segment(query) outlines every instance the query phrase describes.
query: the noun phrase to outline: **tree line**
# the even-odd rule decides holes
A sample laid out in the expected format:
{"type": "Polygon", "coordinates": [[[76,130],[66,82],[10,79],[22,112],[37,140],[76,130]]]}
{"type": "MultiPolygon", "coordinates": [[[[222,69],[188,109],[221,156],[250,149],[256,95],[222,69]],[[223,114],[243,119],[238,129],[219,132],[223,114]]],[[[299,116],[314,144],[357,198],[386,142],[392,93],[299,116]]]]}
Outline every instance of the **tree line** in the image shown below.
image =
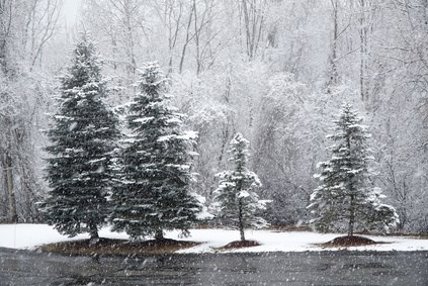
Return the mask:
{"type": "Polygon", "coordinates": [[[36,222],[42,218],[33,203],[45,196],[49,188],[45,180],[45,147],[50,144],[43,131],[48,128],[48,114],[54,112],[58,88],[56,76],[66,73],[67,51],[72,50],[80,30],[91,34],[101,52],[105,76],[109,77],[111,94],[107,99],[113,106],[129,101],[136,90],[137,68],[147,62],[158,60],[168,78],[174,81],[170,92],[174,94],[173,104],[183,113],[188,115],[187,126],[198,133],[194,171],[198,173],[199,183],[193,185],[195,192],[207,198],[207,204],[214,200],[217,181],[215,175],[228,167],[228,145],[238,131],[251,142],[248,166],[261,178],[260,197],[270,200],[264,216],[269,223],[276,225],[298,225],[310,219],[310,210],[306,208],[319,181],[313,178],[317,163],[329,159],[329,140],[325,138],[343,101],[350,102],[365,117],[373,136],[372,149],[378,173],[373,179],[373,184],[381,188],[386,196],[386,202],[395,206],[400,218],[398,225],[400,231],[425,232],[428,224],[427,207],[426,97],[427,93],[427,18],[425,0],[306,1],[234,0],[178,0],[156,1],[128,0],[82,0],[75,22],[70,22],[61,0],[5,0],[0,2],[0,53],[1,63],[0,154],[0,221],[36,222]]]}
{"type": "MultiPolygon", "coordinates": [[[[163,240],[165,231],[178,229],[185,235],[189,234],[189,229],[196,226],[204,205],[192,191],[192,182],[197,183],[192,172],[192,165],[197,136],[196,132],[184,130],[184,115],[171,105],[172,95],[168,93],[168,82],[157,63],[147,63],[141,72],[133,100],[123,106],[126,125],[122,127],[116,112],[104,101],[109,94],[93,44],[84,38],[74,50],[72,63],[62,81],[58,110],[53,116],[53,125],[47,132],[51,144],[46,148],[50,155],[48,159],[47,174],[50,190],[40,206],[46,222],[54,226],[59,232],[72,236],[82,233],[89,233],[92,242],[97,243],[99,229],[108,223],[114,231],[125,231],[133,240],[152,236],[157,240],[163,240]]],[[[337,133],[329,137],[340,143],[332,148],[333,156],[329,162],[322,163],[321,184],[311,196],[312,203],[308,206],[315,216],[312,222],[321,231],[341,230],[337,226],[344,222],[348,222],[348,235],[352,236],[355,228],[366,230],[385,229],[396,226],[399,218],[394,208],[381,202],[381,192],[371,184],[369,168],[372,158],[366,141],[370,137],[360,119],[347,104],[337,123],[337,133]]],[[[261,183],[257,175],[248,169],[249,142],[238,132],[229,145],[233,169],[218,174],[219,183],[214,195],[211,210],[220,223],[239,229],[241,241],[245,241],[245,228],[263,227],[268,224],[261,213],[269,202],[259,199],[258,193],[261,183]]]]}

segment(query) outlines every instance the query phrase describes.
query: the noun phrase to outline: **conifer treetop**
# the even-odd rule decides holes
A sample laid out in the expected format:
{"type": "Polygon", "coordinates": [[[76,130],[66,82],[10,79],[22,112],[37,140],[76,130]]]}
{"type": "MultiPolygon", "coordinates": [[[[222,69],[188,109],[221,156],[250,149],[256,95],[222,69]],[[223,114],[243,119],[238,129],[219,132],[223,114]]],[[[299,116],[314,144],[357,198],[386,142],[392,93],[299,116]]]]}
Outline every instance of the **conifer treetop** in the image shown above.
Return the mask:
{"type": "Polygon", "coordinates": [[[233,138],[230,143],[231,147],[232,148],[228,151],[233,154],[231,158],[229,158],[229,161],[236,162],[241,162],[245,164],[247,163],[249,155],[250,155],[248,149],[249,145],[249,141],[243,137],[245,136],[238,132],[233,138]]]}
{"type": "Polygon", "coordinates": [[[371,134],[368,131],[368,126],[361,124],[364,119],[358,115],[358,112],[353,108],[350,103],[343,104],[341,109],[341,113],[338,119],[334,120],[336,126],[334,134],[327,135],[327,138],[335,141],[340,140],[344,138],[344,136],[351,135],[351,139],[360,141],[362,140],[371,138],[371,134]]]}
{"type": "MultiPolygon", "coordinates": [[[[150,93],[152,90],[153,86],[165,88],[167,80],[162,71],[158,63],[159,62],[151,62],[147,63],[140,69],[138,71],[140,74],[140,79],[138,83],[142,88],[143,86],[143,92],[150,93]]],[[[158,91],[164,91],[166,90],[162,89],[158,91]]]]}
{"type": "Polygon", "coordinates": [[[101,73],[101,64],[98,58],[94,44],[89,40],[84,39],[78,43],[76,47],[73,52],[72,65],[67,69],[69,73],[62,77],[62,81],[65,92],[71,92],[67,88],[79,87],[83,87],[88,84],[103,81],[101,73]]]}

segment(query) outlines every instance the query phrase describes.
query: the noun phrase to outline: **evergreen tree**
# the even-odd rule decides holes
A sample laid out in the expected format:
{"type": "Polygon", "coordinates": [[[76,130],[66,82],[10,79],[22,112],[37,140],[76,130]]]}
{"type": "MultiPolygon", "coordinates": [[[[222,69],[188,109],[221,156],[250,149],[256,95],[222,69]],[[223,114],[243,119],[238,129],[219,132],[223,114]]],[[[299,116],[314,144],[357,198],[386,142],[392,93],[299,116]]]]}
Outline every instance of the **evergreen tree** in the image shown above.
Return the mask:
{"type": "Polygon", "coordinates": [[[191,150],[195,145],[196,133],[189,131],[183,131],[183,115],[170,105],[171,96],[166,93],[167,88],[165,79],[156,63],[149,63],[142,72],[139,87],[140,91],[130,105],[127,123],[131,134],[124,141],[121,163],[122,164],[121,181],[115,189],[112,196],[113,212],[111,219],[115,230],[124,230],[134,239],[154,234],[156,240],[162,240],[164,230],[180,229],[186,235],[190,227],[196,221],[200,206],[196,198],[189,193],[190,185],[192,180],[191,167],[191,150]]]}
{"type": "Polygon", "coordinates": [[[264,219],[256,215],[256,212],[265,208],[266,201],[260,200],[255,191],[261,184],[258,176],[247,168],[249,154],[248,150],[249,142],[238,132],[230,143],[231,147],[229,151],[231,155],[230,161],[234,163],[234,169],[229,171],[225,171],[216,175],[220,178],[219,186],[215,192],[215,199],[218,209],[218,217],[226,224],[230,224],[239,229],[241,241],[245,241],[244,229],[251,227],[262,227],[267,224],[264,219]]]}
{"type": "Polygon", "coordinates": [[[312,221],[317,229],[324,232],[330,231],[335,223],[345,223],[348,231],[348,236],[352,236],[357,225],[364,230],[376,228],[388,228],[395,225],[399,220],[394,207],[380,203],[380,199],[384,197],[378,188],[373,187],[372,180],[373,173],[369,168],[371,163],[374,159],[368,146],[370,136],[365,125],[361,125],[362,120],[349,104],[345,104],[339,119],[335,122],[336,126],[335,133],[327,137],[336,143],[331,147],[332,157],[329,161],[320,163],[321,173],[314,176],[320,179],[321,184],[311,195],[309,209],[315,217],[312,221]]]}
{"type": "Polygon", "coordinates": [[[54,226],[61,233],[73,236],[85,232],[90,232],[91,240],[96,242],[99,228],[106,220],[108,213],[106,196],[110,188],[113,173],[112,166],[112,156],[119,133],[117,129],[117,120],[114,114],[104,101],[107,94],[106,86],[101,74],[100,67],[93,44],[85,40],[77,44],[71,66],[68,70],[68,74],[62,78],[62,84],[59,110],[53,117],[54,125],[48,132],[48,136],[52,144],[45,149],[52,155],[48,160],[47,179],[51,188],[47,197],[41,205],[48,223],[54,226]]]}

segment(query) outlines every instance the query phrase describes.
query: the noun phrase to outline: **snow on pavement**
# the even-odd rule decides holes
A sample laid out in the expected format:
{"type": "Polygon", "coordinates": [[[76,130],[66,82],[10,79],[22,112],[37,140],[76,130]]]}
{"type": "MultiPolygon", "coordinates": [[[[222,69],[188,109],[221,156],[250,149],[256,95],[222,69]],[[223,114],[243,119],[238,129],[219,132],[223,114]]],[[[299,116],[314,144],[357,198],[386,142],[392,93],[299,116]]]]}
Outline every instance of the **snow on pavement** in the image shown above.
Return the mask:
{"type": "MultiPolygon", "coordinates": [[[[311,251],[338,250],[338,248],[322,248],[316,244],[327,242],[341,234],[322,234],[311,232],[283,232],[272,230],[246,230],[246,238],[249,240],[256,240],[262,245],[255,247],[222,251],[223,252],[294,252],[311,251]]],[[[83,234],[72,238],[59,234],[53,227],[42,224],[19,224],[15,225],[7,224],[0,224],[0,247],[19,249],[33,249],[39,245],[74,239],[81,239],[88,238],[88,235],[83,234]]],[[[214,229],[195,229],[191,231],[191,236],[186,238],[180,237],[178,232],[168,232],[165,237],[170,238],[188,240],[202,242],[202,244],[188,249],[180,250],[179,253],[211,253],[218,252],[217,248],[222,246],[228,243],[239,239],[239,232],[234,230],[214,229]]],[[[347,248],[348,250],[371,251],[428,251],[428,239],[420,239],[408,237],[380,236],[366,236],[376,241],[383,242],[387,242],[383,244],[347,248]]],[[[110,231],[109,228],[105,228],[100,231],[100,237],[117,238],[127,239],[127,235],[123,233],[115,233],[110,231]]]]}

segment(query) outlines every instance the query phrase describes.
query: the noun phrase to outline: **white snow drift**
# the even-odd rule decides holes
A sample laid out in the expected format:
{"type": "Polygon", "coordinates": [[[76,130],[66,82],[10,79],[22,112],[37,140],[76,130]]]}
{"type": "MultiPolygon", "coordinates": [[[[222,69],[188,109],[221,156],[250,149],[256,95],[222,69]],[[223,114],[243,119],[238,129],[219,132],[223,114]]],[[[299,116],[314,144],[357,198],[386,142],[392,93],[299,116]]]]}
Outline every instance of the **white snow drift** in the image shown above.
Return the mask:
{"type": "MultiPolygon", "coordinates": [[[[283,232],[272,230],[248,230],[246,234],[248,240],[256,240],[262,244],[261,246],[223,251],[221,252],[293,252],[314,251],[337,250],[339,248],[322,248],[316,244],[327,242],[341,234],[322,234],[310,232],[283,232]]],[[[16,225],[4,224],[0,226],[0,247],[19,249],[33,249],[40,245],[50,243],[76,239],[88,238],[88,235],[80,235],[73,238],[69,238],[60,234],[50,226],[42,224],[18,224],[16,225]]],[[[213,229],[192,229],[190,237],[184,238],[180,237],[178,232],[168,232],[165,237],[170,238],[197,241],[202,243],[201,245],[179,251],[179,253],[211,253],[218,252],[217,248],[222,246],[228,243],[239,239],[239,232],[235,230],[213,229]]],[[[376,241],[387,242],[383,244],[346,248],[350,250],[373,251],[428,251],[428,239],[422,239],[407,237],[385,236],[366,236],[376,241]]],[[[106,228],[100,231],[100,236],[111,238],[120,238],[127,239],[126,233],[115,233],[106,228]]]]}

